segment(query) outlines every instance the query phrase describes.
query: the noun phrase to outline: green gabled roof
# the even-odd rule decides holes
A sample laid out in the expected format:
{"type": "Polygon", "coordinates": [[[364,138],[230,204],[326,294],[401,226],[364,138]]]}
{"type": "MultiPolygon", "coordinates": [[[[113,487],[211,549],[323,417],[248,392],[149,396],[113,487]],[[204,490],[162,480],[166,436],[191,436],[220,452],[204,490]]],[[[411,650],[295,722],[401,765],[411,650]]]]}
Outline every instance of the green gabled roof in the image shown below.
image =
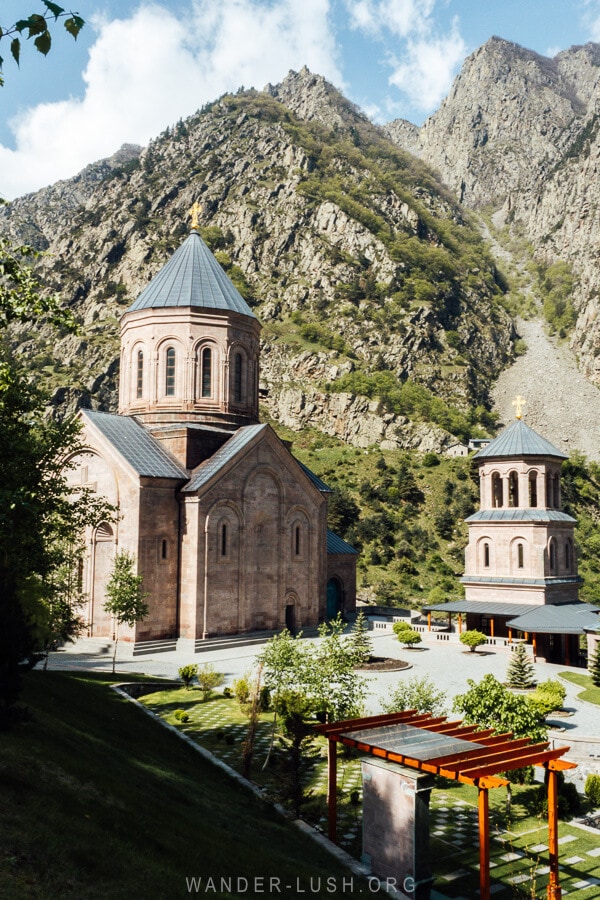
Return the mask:
{"type": "Polygon", "coordinates": [[[191,307],[215,310],[225,310],[256,318],[250,308],[217,261],[196,230],[192,230],[187,238],[129,308],[128,312],[146,309],[181,307],[191,307]]]}
{"type": "Polygon", "coordinates": [[[338,535],[328,529],[327,532],[327,553],[332,554],[358,554],[358,552],[352,545],[345,541],[338,535]]]}
{"type": "Polygon", "coordinates": [[[568,459],[567,455],[556,448],[548,441],[524,423],[521,419],[517,419],[514,423],[507,428],[486,446],[475,454],[474,459],[495,458],[519,458],[528,456],[543,457],[553,457],[561,459],[568,459]]]}
{"type": "Polygon", "coordinates": [[[134,419],[130,417],[89,410],[81,410],[82,417],[92,423],[141,477],[164,478],[187,481],[188,475],[163,449],[161,445],[134,419]]]}

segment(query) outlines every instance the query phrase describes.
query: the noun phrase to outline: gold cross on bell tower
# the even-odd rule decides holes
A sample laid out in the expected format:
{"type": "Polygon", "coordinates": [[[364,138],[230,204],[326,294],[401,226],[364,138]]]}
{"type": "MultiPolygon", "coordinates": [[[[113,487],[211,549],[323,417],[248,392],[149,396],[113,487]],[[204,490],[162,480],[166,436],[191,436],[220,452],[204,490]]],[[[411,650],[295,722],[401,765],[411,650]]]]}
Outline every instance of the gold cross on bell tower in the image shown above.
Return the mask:
{"type": "Polygon", "coordinates": [[[194,203],[188,211],[188,216],[191,216],[191,229],[199,229],[200,226],[199,221],[199,215],[202,211],[202,207],[199,202],[195,201],[194,203]]]}
{"type": "Polygon", "coordinates": [[[515,412],[516,418],[520,420],[522,417],[523,411],[523,407],[526,403],[526,401],[521,395],[517,395],[515,399],[512,401],[512,405],[516,408],[515,412]]]}

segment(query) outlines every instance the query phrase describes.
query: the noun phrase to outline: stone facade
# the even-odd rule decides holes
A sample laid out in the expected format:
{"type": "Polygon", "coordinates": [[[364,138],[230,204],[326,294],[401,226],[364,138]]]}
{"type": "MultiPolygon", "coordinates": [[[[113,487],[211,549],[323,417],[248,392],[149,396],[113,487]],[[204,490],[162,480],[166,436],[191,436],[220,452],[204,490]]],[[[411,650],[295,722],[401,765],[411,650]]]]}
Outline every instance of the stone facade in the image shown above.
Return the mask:
{"type": "Polygon", "coordinates": [[[72,483],[92,487],[118,509],[118,517],[89,532],[82,576],[88,603],[86,618],[89,636],[111,638],[114,624],[102,608],[115,552],[126,550],[136,558],[150,614],[119,636],[133,642],[176,640],[193,649],[196,641],[215,635],[313,626],[339,611],[353,611],[356,600],[356,552],[326,528],[328,487],[298,462],[270,427],[258,423],[258,373],[259,323],[203,243],[195,230],[124,315],[121,325],[121,372],[119,416],[86,410],[80,413],[87,452],[70,462],[72,483]]]}

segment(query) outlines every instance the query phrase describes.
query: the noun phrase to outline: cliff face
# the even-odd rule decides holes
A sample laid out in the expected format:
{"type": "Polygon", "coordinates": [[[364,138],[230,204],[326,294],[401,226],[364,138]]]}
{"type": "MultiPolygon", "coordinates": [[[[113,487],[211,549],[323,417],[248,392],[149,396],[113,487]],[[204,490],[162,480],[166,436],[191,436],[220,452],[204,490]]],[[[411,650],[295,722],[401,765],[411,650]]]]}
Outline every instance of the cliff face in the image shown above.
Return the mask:
{"type": "Polygon", "coordinates": [[[82,322],[82,335],[59,340],[29,327],[14,332],[13,346],[54,390],[54,403],[115,409],[118,368],[118,318],[183,239],[188,229],[186,212],[195,200],[201,200],[203,236],[263,323],[262,382],[269,414],[295,429],[310,424],[364,447],[378,439],[390,447],[442,448],[464,425],[467,410],[485,405],[491,383],[512,356],[513,324],[501,304],[503,287],[493,261],[471,219],[427,166],[400,150],[323,79],[305,70],[290,74],[281,85],[225,97],[164,133],[144,149],[125,148],[119,157],[89,167],[76,178],[15,201],[0,212],[0,230],[47,251],[40,263],[40,277],[49,290],[58,290],[82,322]]]}
{"type": "Polygon", "coordinates": [[[600,326],[598,303],[600,272],[597,264],[600,227],[598,212],[600,205],[600,144],[598,138],[600,103],[600,45],[574,46],[551,60],[495,37],[467,59],[446,100],[419,130],[402,121],[389,124],[386,131],[394,141],[432,165],[465,206],[490,210],[496,223],[507,223],[512,231],[533,244],[537,260],[549,264],[565,260],[577,277],[572,299],[578,316],[570,340],[585,375],[600,384],[600,326]]]}

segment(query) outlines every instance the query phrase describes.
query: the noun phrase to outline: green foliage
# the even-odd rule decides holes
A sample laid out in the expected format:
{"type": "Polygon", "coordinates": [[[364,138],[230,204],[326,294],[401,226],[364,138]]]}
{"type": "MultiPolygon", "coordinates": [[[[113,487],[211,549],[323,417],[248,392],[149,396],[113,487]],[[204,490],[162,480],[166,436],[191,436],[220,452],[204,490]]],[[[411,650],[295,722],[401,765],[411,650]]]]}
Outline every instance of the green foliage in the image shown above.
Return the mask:
{"type": "Polygon", "coordinates": [[[594,808],[600,807],[600,775],[591,773],[587,776],[584,789],[585,796],[586,796],[594,808]]]}
{"type": "Polygon", "coordinates": [[[558,333],[559,337],[564,337],[569,334],[575,324],[577,317],[577,313],[572,301],[572,296],[576,283],[574,274],[569,264],[563,261],[559,261],[549,266],[538,263],[536,267],[538,279],[538,286],[542,300],[544,316],[550,327],[551,333],[558,333]]]}
{"type": "Polygon", "coordinates": [[[409,627],[403,629],[396,633],[397,638],[400,643],[406,646],[413,646],[421,642],[422,638],[420,634],[409,627]]]}
{"type": "Polygon", "coordinates": [[[40,285],[32,270],[30,263],[41,255],[28,245],[14,245],[5,238],[0,238],[0,329],[14,321],[22,323],[37,321],[44,316],[52,325],[71,331],[75,331],[75,320],[70,312],[61,308],[61,298],[56,294],[43,296],[40,292],[40,285]]]}
{"type": "Polygon", "coordinates": [[[250,683],[250,677],[248,673],[241,676],[233,681],[233,695],[240,705],[243,710],[248,703],[250,699],[251,688],[250,683]]]}
{"type": "Polygon", "coordinates": [[[351,651],[354,657],[355,665],[360,666],[368,661],[373,652],[373,645],[369,633],[368,622],[364,613],[361,609],[357,615],[348,639],[351,651]]]}
{"type": "Polygon", "coordinates": [[[196,678],[202,695],[202,701],[205,702],[209,700],[217,687],[221,686],[224,682],[225,678],[224,674],[216,670],[212,663],[207,663],[198,667],[196,678]]]}
{"type": "MultiPolygon", "coordinates": [[[[0,40],[11,36],[10,51],[15,62],[19,65],[21,52],[21,38],[23,34],[27,40],[31,40],[37,51],[46,56],[51,49],[52,37],[50,28],[51,20],[57,21],[61,19],[66,32],[76,39],[84,24],[84,20],[76,13],[68,13],[61,7],[50,0],[41,0],[46,9],[46,13],[33,13],[9,26],[0,28],[0,40]]],[[[0,87],[4,84],[4,77],[0,74],[0,87]]],[[[0,72],[2,72],[3,60],[0,56],[0,72]]]]}
{"type": "Polygon", "coordinates": [[[547,680],[538,684],[536,689],[531,696],[531,700],[537,707],[542,715],[544,716],[553,711],[562,708],[566,695],[566,689],[559,681],[552,679],[547,680]]]}
{"type": "Polygon", "coordinates": [[[465,631],[461,634],[459,639],[465,646],[469,647],[470,651],[474,652],[478,646],[480,646],[486,643],[487,639],[486,635],[475,629],[465,631]]]}
{"type": "Polygon", "coordinates": [[[115,670],[120,625],[125,624],[132,628],[137,622],[142,620],[148,615],[149,609],[145,601],[148,594],[142,591],[143,576],[134,573],[136,562],[134,555],[126,551],[121,551],[116,554],[110,578],[106,586],[106,598],[103,609],[112,616],[115,622],[113,660],[113,674],[115,670]]]}
{"type": "Polygon", "coordinates": [[[467,724],[477,724],[484,728],[494,728],[498,733],[512,732],[515,738],[529,737],[536,741],[544,740],[548,732],[543,720],[543,716],[535,705],[525,696],[516,695],[499,683],[492,674],[486,674],[480,682],[468,679],[469,691],[454,698],[453,709],[462,714],[467,724]]]}
{"type": "Polygon", "coordinates": [[[184,684],[185,688],[189,690],[191,684],[198,672],[198,668],[197,664],[188,664],[178,669],[178,675],[184,684]]]}
{"type": "Polygon", "coordinates": [[[185,710],[181,709],[174,710],[173,717],[179,722],[184,724],[189,722],[189,714],[185,710]]]}
{"type": "Polygon", "coordinates": [[[514,648],[512,652],[510,662],[507,671],[507,685],[512,688],[525,689],[533,687],[535,683],[534,668],[523,643],[518,643],[514,648]]]}
{"type": "Polygon", "coordinates": [[[415,710],[422,713],[428,712],[437,717],[446,714],[447,693],[439,690],[429,676],[420,677],[416,676],[405,682],[401,681],[398,685],[391,689],[386,700],[382,702],[382,707],[385,713],[398,712],[406,710],[415,710]]]}
{"type": "Polygon", "coordinates": [[[360,508],[348,490],[344,488],[335,486],[328,498],[327,520],[328,528],[346,540],[351,528],[356,525],[360,515],[360,508]]]}
{"type": "Polygon", "coordinates": [[[593,685],[600,688],[600,641],[596,646],[595,652],[591,654],[588,667],[593,685]]]}

